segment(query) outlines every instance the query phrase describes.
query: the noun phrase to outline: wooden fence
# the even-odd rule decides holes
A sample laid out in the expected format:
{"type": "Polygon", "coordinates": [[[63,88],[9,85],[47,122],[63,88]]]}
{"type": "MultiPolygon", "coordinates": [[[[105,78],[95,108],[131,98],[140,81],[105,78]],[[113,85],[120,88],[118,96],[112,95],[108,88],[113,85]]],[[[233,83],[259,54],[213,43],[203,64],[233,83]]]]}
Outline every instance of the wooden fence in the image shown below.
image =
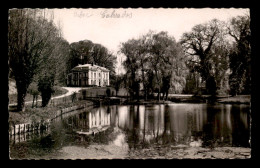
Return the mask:
{"type": "Polygon", "coordinates": [[[87,102],[84,104],[69,107],[59,110],[57,110],[53,118],[49,119],[45,121],[34,123],[26,123],[13,125],[9,123],[9,134],[10,136],[19,135],[29,132],[42,131],[46,130],[49,128],[51,121],[58,117],[67,113],[69,113],[78,110],[82,109],[86,109],[86,108],[91,106],[94,104],[91,102],[87,102]]]}

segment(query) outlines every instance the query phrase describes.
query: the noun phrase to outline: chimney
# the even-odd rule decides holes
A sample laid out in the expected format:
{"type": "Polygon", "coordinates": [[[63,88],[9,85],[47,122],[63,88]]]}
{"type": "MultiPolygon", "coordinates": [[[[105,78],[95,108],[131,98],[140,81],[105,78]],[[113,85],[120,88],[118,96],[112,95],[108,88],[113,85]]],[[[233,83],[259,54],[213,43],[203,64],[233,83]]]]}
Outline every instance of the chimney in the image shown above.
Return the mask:
{"type": "Polygon", "coordinates": [[[93,61],[91,65],[93,66],[94,65],[93,61]]]}

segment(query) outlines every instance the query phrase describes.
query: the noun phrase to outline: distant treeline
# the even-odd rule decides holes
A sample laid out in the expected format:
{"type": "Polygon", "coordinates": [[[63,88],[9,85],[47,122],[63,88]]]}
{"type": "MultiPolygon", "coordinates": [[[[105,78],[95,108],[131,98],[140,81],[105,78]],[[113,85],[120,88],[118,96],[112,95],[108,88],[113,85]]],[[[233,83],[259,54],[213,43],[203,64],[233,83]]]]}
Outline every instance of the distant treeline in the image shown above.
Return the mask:
{"type": "Polygon", "coordinates": [[[214,19],[206,23],[194,26],[191,31],[183,34],[179,42],[176,42],[174,37],[169,36],[167,32],[162,32],[156,33],[151,31],[141,37],[135,39],[131,39],[126,42],[121,44],[120,52],[127,57],[123,64],[126,70],[126,74],[118,77],[116,81],[117,85],[124,85],[129,91],[131,97],[138,98],[141,91],[145,98],[152,96],[156,93],[163,93],[163,98],[167,98],[168,92],[175,93],[204,94],[209,94],[213,96],[227,94],[235,95],[238,94],[250,94],[251,90],[251,44],[250,17],[246,15],[232,18],[227,22],[224,22],[214,19]]]}

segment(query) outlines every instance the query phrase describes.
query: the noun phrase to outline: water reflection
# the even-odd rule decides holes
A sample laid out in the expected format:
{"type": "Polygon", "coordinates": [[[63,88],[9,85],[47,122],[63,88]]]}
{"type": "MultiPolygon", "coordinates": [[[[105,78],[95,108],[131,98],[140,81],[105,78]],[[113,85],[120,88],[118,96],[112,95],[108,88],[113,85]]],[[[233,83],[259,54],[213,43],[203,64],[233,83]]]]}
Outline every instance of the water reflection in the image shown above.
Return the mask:
{"type": "Polygon", "coordinates": [[[249,137],[247,112],[249,111],[249,106],[245,105],[228,105],[220,104],[216,105],[198,104],[171,104],[169,105],[137,105],[121,106],[123,105],[105,106],[91,110],[92,111],[79,114],[66,119],[67,124],[73,126],[74,129],[87,131],[94,128],[101,128],[105,126],[111,126],[111,128],[115,128],[123,130],[124,134],[121,133],[121,138],[126,139],[124,143],[128,143],[130,148],[148,145],[152,143],[177,145],[181,144],[193,146],[248,146],[248,141],[249,137]]]}
{"type": "Polygon", "coordinates": [[[47,130],[40,131],[36,130],[32,132],[26,132],[21,134],[13,135],[9,135],[9,144],[15,144],[24,142],[29,141],[35,138],[36,137],[44,137],[50,133],[50,130],[47,129],[47,130]]]}
{"type": "MultiPolygon", "coordinates": [[[[249,105],[231,105],[219,104],[215,105],[203,104],[181,104],[157,105],[123,105],[103,106],[95,108],[90,111],[86,111],[60,117],[52,122],[50,129],[47,133],[49,138],[44,140],[51,143],[51,148],[61,148],[65,146],[76,145],[91,146],[91,144],[98,144],[107,145],[113,148],[119,147],[127,150],[133,148],[144,148],[152,144],[171,145],[187,145],[196,147],[199,146],[207,147],[212,146],[238,146],[249,147],[249,130],[248,126],[249,120],[248,113],[250,109],[249,105]],[[91,134],[83,134],[91,131],[91,134]],[[79,131],[84,133],[79,135],[79,131]]],[[[19,138],[13,142],[25,141],[30,137],[25,135],[19,138]]],[[[34,141],[41,144],[44,141],[34,141]]]]}
{"type": "MultiPolygon", "coordinates": [[[[83,112],[76,115],[70,116],[62,119],[62,122],[65,128],[66,127],[67,129],[71,128],[75,130],[88,131],[91,129],[96,128],[100,128],[104,126],[110,126],[110,124],[111,116],[109,111],[110,107],[99,107],[101,108],[96,108],[92,110],[89,112],[83,112]]],[[[56,121],[59,122],[61,121],[56,121]]]]}
{"type": "Polygon", "coordinates": [[[133,146],[139,143],[145,144],[146,143],[155,143],[166,144],[170,143],[174,145],[182,144],[189,145],[194,145],[198,146],[200,144],[203,146],[248,146],[249,133],[248,128],[248,119],[247,114],[249,110],[249,107],[245,105],[225,105],[221,104],[217,105],[197,104],[174,104],[170,105],[137,106],[111,106],[117,110],[111,110],[118,119],[112,124],[126,131],[128,136],[128,142],[133,144],[133,146]]]}

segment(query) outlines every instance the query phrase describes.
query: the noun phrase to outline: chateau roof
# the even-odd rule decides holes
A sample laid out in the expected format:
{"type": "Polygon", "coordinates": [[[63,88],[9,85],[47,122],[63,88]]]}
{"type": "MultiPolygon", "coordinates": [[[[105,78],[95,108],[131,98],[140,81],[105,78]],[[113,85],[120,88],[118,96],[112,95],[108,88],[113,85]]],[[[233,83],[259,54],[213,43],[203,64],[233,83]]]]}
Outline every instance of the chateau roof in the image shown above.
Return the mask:
{"type": "Polygon", "coordinates": [[[93,65],[91,64],[82,64],[84,65],[79,65],[75,67],[72,69],[73,71],[86,70],[94,70],[95,71],[99,69],[102,71],[110,72],[109,71],[107,68],[96,65],[91,66],[93,65]]]}

